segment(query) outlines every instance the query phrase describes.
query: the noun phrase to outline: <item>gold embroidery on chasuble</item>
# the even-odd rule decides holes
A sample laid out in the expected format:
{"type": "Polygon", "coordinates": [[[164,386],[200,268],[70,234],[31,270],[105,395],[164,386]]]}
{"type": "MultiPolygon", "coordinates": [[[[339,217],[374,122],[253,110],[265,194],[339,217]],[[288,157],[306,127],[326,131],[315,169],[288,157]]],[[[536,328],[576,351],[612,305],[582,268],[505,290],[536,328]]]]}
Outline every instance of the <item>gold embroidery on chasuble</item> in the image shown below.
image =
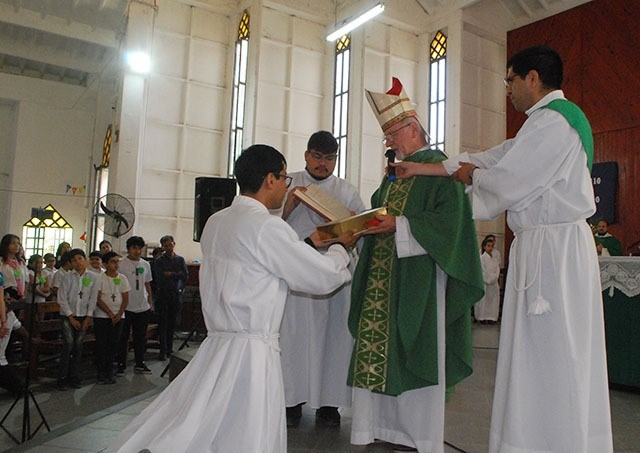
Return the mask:
{"type": "MultiPolygon", "coordinates": [[[[391,328],[390,315],[392,271],[396,256],[395,233],[383,233],[375,235],[374,242],[374,248],[368,274],[356,341],[353,382],[354,386],[384,393],[386,390],[391,328]]],[[[398,216],[403,214],[411,187],[415,178],[410,178],[397,181],[389,185],[384,202],[390,215],[398,216]]]]}

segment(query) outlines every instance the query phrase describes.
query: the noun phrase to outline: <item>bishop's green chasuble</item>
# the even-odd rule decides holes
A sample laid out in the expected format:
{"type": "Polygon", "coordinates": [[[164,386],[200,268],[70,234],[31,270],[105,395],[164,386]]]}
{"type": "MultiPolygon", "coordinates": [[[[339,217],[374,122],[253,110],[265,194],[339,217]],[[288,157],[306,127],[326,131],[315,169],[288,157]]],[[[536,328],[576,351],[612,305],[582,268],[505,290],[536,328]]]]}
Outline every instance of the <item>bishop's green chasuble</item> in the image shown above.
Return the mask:
{"type": "MultiPolygon", "coordinates": [[[[477,241],[470,203],[462,184],[445,177],[419,176],[390,183],[387,177],[372,197],[372,208],[386,205],[390,214],[407,218],[413,235],[428,254],[398,259],[395,244],[395,233],[388,233],[366,236],[358,264],[353,277],[349,328],[355,340],[348,380],[349,385],[389,395],[398,395],[409,390],[438,384],[437,335],[436,265],[448,275],[446,290],[446,386],[451,387],[472,373],[471,306],[483,296],[484,288],[477,241]]],[[[412,154],[406,161],[423,162],[438,162],[446,159],[438,150],[423,150],[412,154]]]]}
{"type": "Polygon", "coordinates": [[[609,251],[610,256],[620,256],[623,254],[621,242],[616,238],[612,236],[607,236],[603,237],[595,235],[594,238],[596,244],[600,244],[609,251]]]}

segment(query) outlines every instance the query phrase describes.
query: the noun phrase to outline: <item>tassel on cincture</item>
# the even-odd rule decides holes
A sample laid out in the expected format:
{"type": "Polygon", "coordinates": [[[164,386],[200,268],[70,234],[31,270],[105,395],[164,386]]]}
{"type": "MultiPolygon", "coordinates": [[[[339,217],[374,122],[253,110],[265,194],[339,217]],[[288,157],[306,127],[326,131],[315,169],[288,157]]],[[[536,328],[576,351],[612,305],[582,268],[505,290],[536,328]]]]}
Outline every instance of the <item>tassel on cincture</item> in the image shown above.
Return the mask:
{"type": "Polygon", "coordinates": [[[535,300],[531,303],[529,305],[528,311],[527,315],[533,315],[538,316],[546,313],[551,312],[550,303],[540,295],[538,295],[535,300]]]}

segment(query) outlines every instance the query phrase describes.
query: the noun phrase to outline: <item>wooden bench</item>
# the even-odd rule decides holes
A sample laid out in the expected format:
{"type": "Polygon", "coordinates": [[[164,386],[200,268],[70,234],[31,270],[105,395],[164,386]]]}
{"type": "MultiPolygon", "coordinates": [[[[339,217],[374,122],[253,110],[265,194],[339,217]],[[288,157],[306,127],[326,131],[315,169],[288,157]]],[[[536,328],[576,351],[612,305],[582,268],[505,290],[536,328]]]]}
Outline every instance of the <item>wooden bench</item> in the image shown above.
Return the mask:
{"type": "MultiPolygon", "coordinates": [[[[61,322],[59,318],[53,319],[49,319],[51,314],[59,314],[59,304],[54,301],[49,302],[40,302],[36,303],[36,311],[31,328],[31,345],[29,363],[29,371],[32,378],[37,378],[41,355],[52,355],[54,359],[59,356],[62,351],[61,326],[61,322]]],[[[85,334],[83,344],[87,345],[95,343],[95,337],[90,324],[89,331],[85,334]]],[[[31,304],[25,308],[25,320],[30,316],[31,304]]],[[[28,326],[28,321],[24,323],[28,326]]]]}
{"type": "MultiPolygon", "coordinates": [[[[44,371],[44,369],[39,370],[41,363],[41,356],[48,356],[48,359],[55,359],[61,354],[63,344],[61,336],[61,322],[59,317],[52,318],[51,315],[59,315],[59,304],[53,300],[46,302],[38,302],[31,332],[32,340],[30,353],[29,368],[32,378],[36,377],[44,371]]],[[[147,340],[151,340],[156,339],[158,334],[158,324],[149,324],[146,336],[147,340]]],[[[85,335],[83,344],[93,346],[95,339],[91,324],[88,331],[85,335]]],[[[25,307],[25,320],[30,316],[31,303],[25,307]]],[[[128,349],[132,349],[133,343],[132,336],[130,336],[128,349]]],[[[83,350],[83,357],[89,351],[83,350]]],[[[28,326],[28,322],[25,322],[25,326],[28,326]]]]}

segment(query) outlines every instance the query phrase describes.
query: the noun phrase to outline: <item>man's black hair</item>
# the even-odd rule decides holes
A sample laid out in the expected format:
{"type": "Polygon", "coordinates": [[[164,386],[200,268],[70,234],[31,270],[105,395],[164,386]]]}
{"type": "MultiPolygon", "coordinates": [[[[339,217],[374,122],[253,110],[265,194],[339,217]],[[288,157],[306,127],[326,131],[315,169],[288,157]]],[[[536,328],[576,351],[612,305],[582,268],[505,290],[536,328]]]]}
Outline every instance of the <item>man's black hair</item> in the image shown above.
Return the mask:
{"type": "Polygon", "coordinates": [[[141,248],[144,248],[146,244],[143,238],[139,236],[132,236],[127,239],[126,244],[126,249],[128,250],[133,246],[137,246],[141,248]]]}
{"type": "Polygon", "coordinates": [[[102,261],[103,257],[101,252],[96,250],[97,251],[93,251],[89,254],[89,258],[96,257],[96,256],[99,257],[102,261]]]}
{"type": "Polygon", "coordinates": [[[234,170],[234,174],[238,183],[241,193],[247,193],[254,194],[259,191],[265,178],[269,173],[280,174],[286,168],[286,159],[281,153],[271,146],[260,144],[247,147],[238,158],[235,163],[234,170]]]}
{"type": "Polygon", "coordinates": [[[166,242],[175,242],[173,236],[171,235],[165,235],[160,238],[160,243],[163,244],[166,242]]]}
{"type": "Polygon", "coordinates": [[[70,252],[64,252],[60,258],[60,262],[59,263],[60,267],[64,266],[66,264],[70,261],[71,257],[70,256],[70,252]]]}
{"type": "Polygon", "coordinates": [[[102,257],[102,258],[105,264],[108,263],[109,260],[114,257],[119,257],[121,256],[117,253],[113,251],[103,254],[105,255],[103,256],[102,257]]]}
{"type": "Polygon", "coordinates": [[[554,50],[546,46],[535,46],[523,50],[517,53],[508,60],[507,65],[507,69],[511,67],[514,73],[524,78],[531,70],[537,71],[543,83],[544,88],[551,89],[560,89],[563,81],[563,63],[558,53],[554,50]]]}
{"type": "Polygon", "coordinates": [[[73,259],[76,255],[80,255],[84,258],[86,258],[86,254],[85,253],[82,249],[76,248],[74,249],[73,249],[68,252],[68,257],[69,261],[73,259]]]}
{"type": "Polygon", "coordinates": [[[308,141],[307,146],[307,151],[314,150],[323,154],[333,154],[337,153],[338,149],[338,141],[331,133],[327,131],[322,130],[312,134],[308,141]]]}

